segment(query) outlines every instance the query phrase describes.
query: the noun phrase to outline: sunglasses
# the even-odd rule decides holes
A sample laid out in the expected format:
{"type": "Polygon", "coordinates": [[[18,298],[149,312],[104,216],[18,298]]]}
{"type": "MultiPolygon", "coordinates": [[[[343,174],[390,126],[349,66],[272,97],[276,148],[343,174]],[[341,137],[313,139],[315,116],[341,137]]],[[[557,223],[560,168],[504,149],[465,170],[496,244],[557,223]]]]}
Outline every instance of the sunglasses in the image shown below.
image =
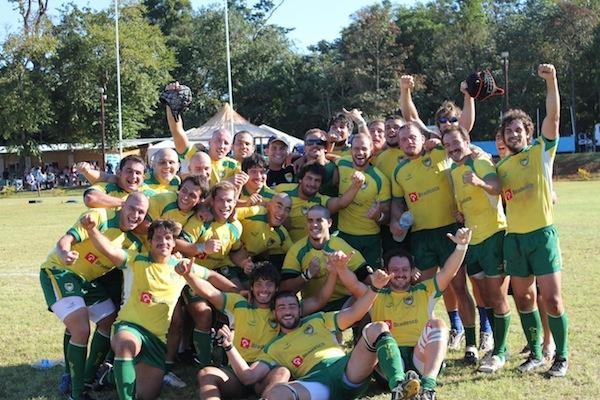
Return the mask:
{"type": "Polygon", "coordinates": [[[454,116],[450,117],[441,117],[437,120],[440,124],[449,123],[454,123],[458,122],[458,118],[454,116]]]}
{"type": "Polygon", "coordinates": [[[306,146],[316,145],[321,146],[325,146],[327,142],[321,139],[308,139],[304,141],[306,146]]]}

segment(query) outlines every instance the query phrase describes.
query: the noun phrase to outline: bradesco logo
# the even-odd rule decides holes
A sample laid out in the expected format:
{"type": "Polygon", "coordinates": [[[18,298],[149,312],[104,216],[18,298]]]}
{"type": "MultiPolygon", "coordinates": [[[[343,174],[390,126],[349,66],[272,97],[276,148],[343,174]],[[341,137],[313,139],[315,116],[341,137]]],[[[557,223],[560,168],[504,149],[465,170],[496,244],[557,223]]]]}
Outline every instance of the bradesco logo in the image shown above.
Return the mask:
{"type": "Polygon", "coordinates": [[[88,252],[85,257],[86,261],[93,264],[98,258],[96,255],[90,252],[88,252]]]}
{"type": "Polygon", "coordinates": [[[299,355],[292,360],[292,364],[296,367],[298,368],[299,367],[303,364],[303,358],[299,355]]]}
{"type": "Polygon", "coordinates": [[[417,202],[419,200],[419,196],[417,192],[411,192],[413,193],[409,193],[409,198],[412,203],[417,202]]]}
{"type": "Polygon", "coordinates": [[[251,344],[251,340],[247,338],[243,337],[242,337],[240,341],[240,345],[241,347],[246,349],[250,348],[251,344]]]}
{"type": "Polygon", "coordinates": [[[140,296],[140,300],[142,303],[149,304],[152,302],[152,294],[151,294],[147,292],[142,292],[140,296]]]}
{"type": "Polygon", "coordinates": [[[507,189],[504,193],[504,197],[506,201],[508,201],[512,200],[513,196],[513,192],[512,189],[507,189]]]}

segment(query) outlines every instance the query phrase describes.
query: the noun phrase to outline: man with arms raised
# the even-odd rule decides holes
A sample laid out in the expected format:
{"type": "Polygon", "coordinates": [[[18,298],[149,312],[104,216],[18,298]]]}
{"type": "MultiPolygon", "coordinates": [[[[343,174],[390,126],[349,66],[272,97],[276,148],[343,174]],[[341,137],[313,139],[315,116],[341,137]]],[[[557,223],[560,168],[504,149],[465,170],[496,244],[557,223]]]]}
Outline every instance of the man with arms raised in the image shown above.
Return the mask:
{"type": "Polygon", "coordinates": [[[562,262],[557,231],[553,224],[552,207],[552,169],[559,138],[560,99],[555,68],[550,64],[541,64],[538,68],[538,74],[545,82],[547,91],[546,104],[546,114],[541,127],[542,136],[532,141],[533,125],[531,118],[521,110],[510,110],[504,115],[501,125],[504,141],[511,154],[501,161],[497,166],[505,201],[508,226],[504,244],[504,257],[506,264],[506,273],[511,276],[513,294],[532,355],[518,369],[522,372],[529,372],[543,364],[541,345],[541,327],[540,316],[535,304],[535,280],[545,302],[551,331],[556,344],[556,354],[552,366],[546,373],[548,377],[565,377],[568,367],[567,354],[568,320],[564,307],[561,292],[561,272],[562,262]]]}

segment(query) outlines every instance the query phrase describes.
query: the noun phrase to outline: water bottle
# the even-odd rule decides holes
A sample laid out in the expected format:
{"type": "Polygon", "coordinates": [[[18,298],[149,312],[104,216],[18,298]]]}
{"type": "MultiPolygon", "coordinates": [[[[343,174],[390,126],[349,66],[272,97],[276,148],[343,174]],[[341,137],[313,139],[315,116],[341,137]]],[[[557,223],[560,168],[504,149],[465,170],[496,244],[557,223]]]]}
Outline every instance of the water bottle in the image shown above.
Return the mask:
{"type": "Polygon", "coordinates": [[[410,228],[414,223],[414,218],[411,212],[412,211],[405,211],[401,216],[399,220],[399,223],[400,227],[404,229],[405,231],[402,235],[396,236],[398,235],[394,235],[393,238],[396,242],[402,242],[405,238],[407,233],[410,228]]]}
{"type": "Polygon", "coordinates": [[[64,361],[61,359],[56,359],[52,360],[48,359],[41,359],[31,364],[32,368],[36,369],[41,370],[49,369],[57,365],[64,366],[64,361]]]}

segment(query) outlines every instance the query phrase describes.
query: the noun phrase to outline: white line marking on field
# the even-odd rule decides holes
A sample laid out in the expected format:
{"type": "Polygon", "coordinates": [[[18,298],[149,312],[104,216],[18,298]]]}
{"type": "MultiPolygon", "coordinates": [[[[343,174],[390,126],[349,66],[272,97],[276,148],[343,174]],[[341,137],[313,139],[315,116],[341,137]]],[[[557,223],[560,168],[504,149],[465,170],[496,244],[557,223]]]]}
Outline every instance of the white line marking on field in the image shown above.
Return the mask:
{"type": "Polygon", "coordinates": [[[39,276],[39,273],[0,273],[0,277],[6,276],[7,277],[13,277],[11,276],[20,277],[25,277],[23,276],[31,277],[35,277],[39,276]]]}

